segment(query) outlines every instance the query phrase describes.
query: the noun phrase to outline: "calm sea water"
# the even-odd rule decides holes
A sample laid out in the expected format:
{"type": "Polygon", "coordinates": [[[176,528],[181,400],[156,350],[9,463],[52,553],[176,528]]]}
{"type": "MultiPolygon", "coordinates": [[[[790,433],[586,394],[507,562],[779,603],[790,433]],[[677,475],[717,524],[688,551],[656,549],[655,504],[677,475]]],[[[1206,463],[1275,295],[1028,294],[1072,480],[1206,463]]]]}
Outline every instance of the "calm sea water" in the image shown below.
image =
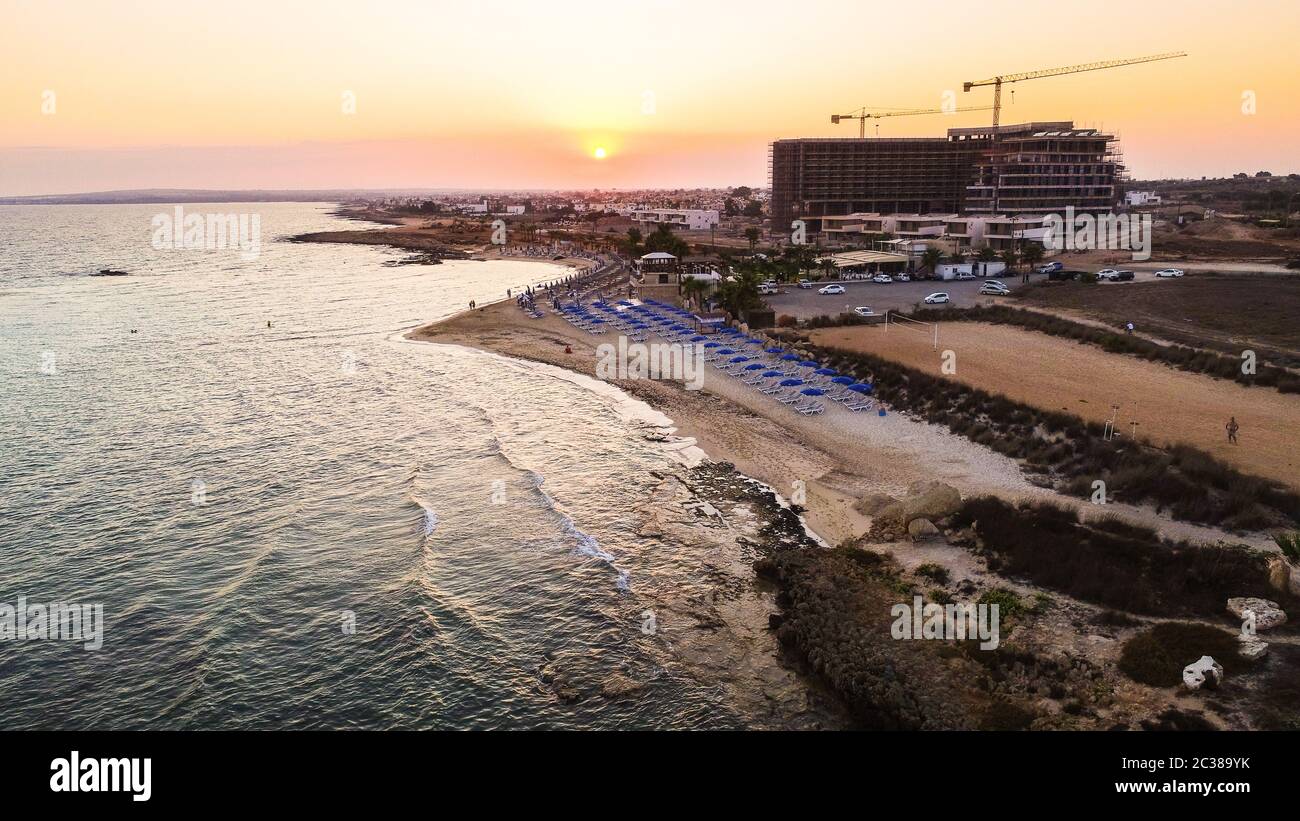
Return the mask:
{"type": "Polygon", "coordinates": [[[275,241],[301,231],[359,227],[314,204],[185,206],[191,212],[257,212],[262,219],[262,255],[251,262],[230,251],[157,251],[150,245],[150,218],[172,206],[0,207],[0,602],[102,602],[106,627],[103,648],[93,652],[67,641],[0,641],[0,728],[311,728],[734,727],[752,723],[641,630],[642,596],[659,587],[688,590],[703,582],[639,536],[631,510],[673,458],[610,400],[530,366],[464,349],[400,341],[400,332],[561,272],[541,262],[505,262],[386,267],[405,254],[374,247],[303,245],[275,241]],[[650,684],[635,698],[564,703],[539,682],[538,667],[558,654],[582,677],[619,672],[650,684]],[[130,277],[88,277],[101,268],[126,269],[130,277]]]}

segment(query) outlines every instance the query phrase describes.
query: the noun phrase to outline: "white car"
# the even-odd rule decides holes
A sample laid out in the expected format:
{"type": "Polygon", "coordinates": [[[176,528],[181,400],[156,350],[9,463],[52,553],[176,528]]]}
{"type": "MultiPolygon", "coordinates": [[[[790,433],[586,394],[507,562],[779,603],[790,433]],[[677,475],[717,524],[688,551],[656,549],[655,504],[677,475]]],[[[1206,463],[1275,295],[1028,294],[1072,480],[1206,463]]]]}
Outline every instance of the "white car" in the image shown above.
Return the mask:
{"type": "Polygon", "coordinates": [[[1004,296],[1010,294],[1010,289],[1001,283],[985,282],[978,291],[979,294],[984,295],[1004,296]]]}
{"type": "Polygon", "coordinates": [[[900,282],[911,282],[911,277],[906,273],[902,273],[895,276],[895,281],[900,282]]]}
{"type": "Polygon", "coordinates": [[[888,284],[893,282],[893,279],[888,274],[878,274],[872,277],[872,282],[880,284],[888,284]]]}
{"type": "Polygon", "coordinates": [[[806,279],[800,279],[797,283],[797,287],[801,289],[812,289],[813,283],[806,279]]]}
{"type": "Polygon", "coordinates": [[[1155,272],[1155,277],[1160,278],[1172,278],[1184,276],[1184,271],[1180,269],[1174,269],[1163,269],[1155,272]]]}
{"type": "Polygon", "coordinates": [[[828,285],[818,290],[818,293],[824,295],[836,295],[843,294],[846,292],[843,286],[836,284],[828,285]]]}
{"type": "Polygon", "coordinates": [[[925,297],[923,301],[927,304],[940,304],[949,303],[950,301],[949,295],[945,292],[936,292],[925,297]]]}
{"type": "Polygon", "coordinates": [[[869,306],[860,306],[855,308],[853,312],[858,316],[867,317],[875,316],[874,312],[869,306]]]}
{"type": "Polygon", "coordinates": [[[1096,276],[1098,280],[1107,281],[1118,281],[1119,277],[1119,272],[1114,269],[1104,269],[1097,272],[1096,276]]]}
{"type": "Polygon", "coordinates": [[[958,272],[956,276],[956,280],[973,280],[977,278],[975,274],[971,272],[958,272]]]}

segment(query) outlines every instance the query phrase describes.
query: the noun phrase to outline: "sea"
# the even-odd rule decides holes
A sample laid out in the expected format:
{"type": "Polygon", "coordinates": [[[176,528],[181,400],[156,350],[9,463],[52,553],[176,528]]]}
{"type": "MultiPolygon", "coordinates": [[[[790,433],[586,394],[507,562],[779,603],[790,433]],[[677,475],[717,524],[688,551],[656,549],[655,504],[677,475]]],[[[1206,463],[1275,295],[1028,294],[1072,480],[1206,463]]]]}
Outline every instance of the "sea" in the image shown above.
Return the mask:
{"type": "Polygon", "coordinates": [[[186,213],[257,214],[261,246],[254,255],[231,249],[159,247],[156,218],[174,213],[173,205],[0,205],[0,729],[673,729],[772,726],[773,718],[677,653],[646,616],[651,595],[710,591],[709,575],[643,534],[635,511],[665,473],[682,470],[682,454],[652,434],[670,421],[613,390],[595,390],[550,368],[460,347],[408,341],[408,330],[569,272],[544,261],[450,261],[434,265],[402,264],[410,252],[378,246],[286,242],[302,232],[380,227],[341,219],[324,203],[186,203],[186,213]],[[29,617],[56,603],[100,607],[101,645],[3,630],[5,607],[29,617]],[[556,693],[556,665],[567,682],[631,681],[638,685],[628,697],[556,693]],[[106,268],[127,276],[90,276],[106,268]]]}

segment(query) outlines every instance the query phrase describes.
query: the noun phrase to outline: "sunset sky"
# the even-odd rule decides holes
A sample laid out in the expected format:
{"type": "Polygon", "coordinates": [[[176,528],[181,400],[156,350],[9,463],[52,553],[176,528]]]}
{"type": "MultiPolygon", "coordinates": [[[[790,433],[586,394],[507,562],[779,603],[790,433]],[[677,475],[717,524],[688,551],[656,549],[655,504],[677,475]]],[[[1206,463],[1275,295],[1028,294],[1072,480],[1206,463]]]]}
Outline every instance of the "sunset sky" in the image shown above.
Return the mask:
{"type": "MultiPolygon", "coordinates": [[[[1018,84],[1004,100],[1003,122],[1065,118],[1118,132],[1133,177],[1224,175],[1240,171],[1300,172],[1300,4],[1292,2],[1094,2],[1045,6],[1007,2],[713,2],[709,0],[564,0],[560,2],[207,2],[9,2],[0,41],[0,196],[132,188],[336,188],[369,187],[623,188],[766,184],[766,143],[785,136],[857,136],[856,122],[832,126],[828,115],[861,107],[938,107],[950,89],[961,106],[989,105],[992,89],[961,93],[961,83],[997,74],[1181,50],[1188,58],[1018,84]],[[1254,92],[1256,114],[1242,113],[1245,92],[1254,92]]],[[[989,122],[989,111],[880,120],[879,136],[921,136],[989,122]]]]}

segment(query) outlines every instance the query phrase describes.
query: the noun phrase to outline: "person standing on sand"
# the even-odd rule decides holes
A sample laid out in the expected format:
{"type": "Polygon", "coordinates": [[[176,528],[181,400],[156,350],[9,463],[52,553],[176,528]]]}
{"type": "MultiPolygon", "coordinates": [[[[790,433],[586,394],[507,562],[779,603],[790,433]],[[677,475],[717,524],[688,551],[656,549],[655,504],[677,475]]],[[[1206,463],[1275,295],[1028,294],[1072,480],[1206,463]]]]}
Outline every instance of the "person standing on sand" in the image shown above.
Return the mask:
{"type": "Polygon", "coordinates": [[[1237,435],[1239,428],[1239,426],[1233,415],[1225,426],[1227,432],[1228,442],[1234,444],[1238,444],[1237,435]]]}

